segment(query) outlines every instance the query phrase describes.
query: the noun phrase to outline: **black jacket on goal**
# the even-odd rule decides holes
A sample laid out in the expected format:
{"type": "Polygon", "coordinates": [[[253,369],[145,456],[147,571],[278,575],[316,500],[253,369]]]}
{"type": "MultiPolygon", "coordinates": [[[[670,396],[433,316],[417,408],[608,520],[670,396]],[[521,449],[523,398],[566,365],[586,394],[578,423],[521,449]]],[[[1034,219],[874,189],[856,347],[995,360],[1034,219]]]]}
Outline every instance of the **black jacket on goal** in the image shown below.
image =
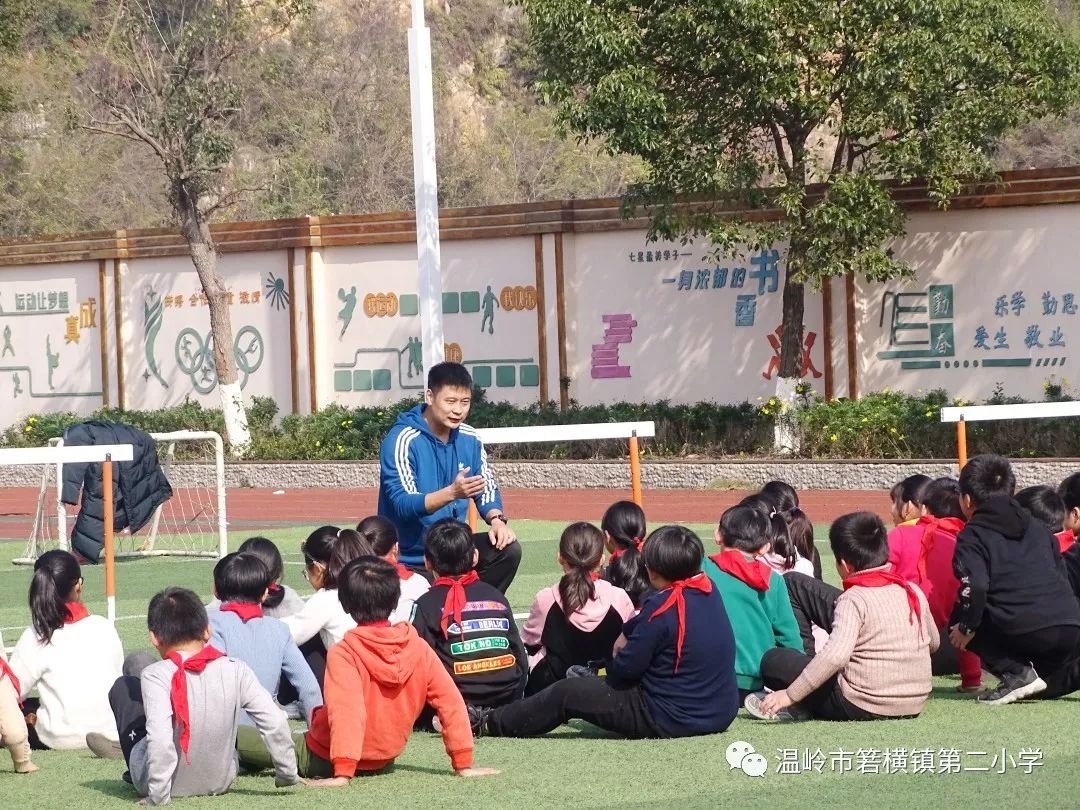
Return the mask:
{"type": "MultiPolygon", "coordinates": [[[[114,504],[114,532],[127,528],[134,534],[152,518],[156,508],[172,497],[172,489],[160,466],[154,439],[145,432],[123,424],[100,421],[91,421],[72,426],[64,432],[64,446],[83,446],[117,444],[132,444],[133,460],[129,462],[114,462],[113,500],[114,504]]],[[[77,504],[81,493],[81,507],[71,535],[72,547],[93,563],[98,561],[103,547],[104,523],[102,463],[73,463],[64,465],[61,498],[64,504],[77,504]]]]}

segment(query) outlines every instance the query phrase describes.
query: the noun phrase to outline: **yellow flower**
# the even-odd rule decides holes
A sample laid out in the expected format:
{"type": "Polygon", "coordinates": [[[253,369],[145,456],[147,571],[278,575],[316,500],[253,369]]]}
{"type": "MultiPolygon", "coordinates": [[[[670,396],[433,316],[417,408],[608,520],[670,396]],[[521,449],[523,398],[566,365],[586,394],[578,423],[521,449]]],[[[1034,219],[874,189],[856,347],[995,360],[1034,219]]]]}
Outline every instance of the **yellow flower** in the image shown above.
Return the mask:
{"type": "Polygon", "coordinates": [[[906,438],[905,435],[901,434],[898,437],[899,440],[903,440],[906,438]]]}
{"type": "Polygon", "coordinates": [[[32,427],[29,425],[27,425],[24,429],[25,432],[30,432],[32,431],[32,427]]]}
{"type": "Polygon", "coordinates": [[[321,447],[321,441],[316,441],[315,443],[315,447],[321,447]]]}
{"type": "Polygon", "coordinates": [[[898,432],[896,428],[895,427],[891,427],[888,431],[892,434],[896,434],[898,432]]]}
{"type": "Polygon", "coordinates": [[[762,413],[767,416],[772,414],[771,413],[769,409],[770,408],[762,408],[762,413]]]}
{"type": "Polygon", "coordinates": [[[869,423],[870,419],[869,421],[868,417],[863,417],[861,421],[863,423],[869,423]]]}
{"type": "Polygon", "coordinates": [[[838,437],[839,438],[837,434],[832,434],[830,437],[830,442],[834,442],[838,441],[838,437]]]}
{"type": "Polygon", "coordinates": [[[931,410],[927,410],[925,414],[926,417],[932,417],[935,413],[931,410]]]}
{"type": "Polygon", "coordinates": [[[31,424],[35,423],[38,421],[36,417],[30,416],[27,421],[31,424]]]}

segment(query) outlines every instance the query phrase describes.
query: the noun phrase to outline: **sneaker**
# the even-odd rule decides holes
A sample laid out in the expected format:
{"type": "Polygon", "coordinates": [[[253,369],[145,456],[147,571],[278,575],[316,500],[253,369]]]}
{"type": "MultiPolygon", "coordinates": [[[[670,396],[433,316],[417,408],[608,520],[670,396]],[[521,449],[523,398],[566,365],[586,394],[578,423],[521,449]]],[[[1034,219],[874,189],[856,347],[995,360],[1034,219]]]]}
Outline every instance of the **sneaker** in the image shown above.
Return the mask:
{"type": "Polygon", "coordinates": [[[977,702],[983,705],[1006,705],[1037,694],[1047,689],[1047,684],[1041,679],[1033,668],[1027,667],[1019,674],[1007,673],[1000,677],[998,686],[994,689],[985,691],[976,698],[977,702]]]}
{"type": "Polygon", "coordinates": [[[92,732],[87,734],[85,739],[87,747],[99,758],[106,759],[119,759],[123,758],[123,752],[119,743],[110,739],[104,735],[96,732],[92,732]]]}
{"type": "Polygon", "coordinates": [[[750,715],[759,720],[782,722],[804,722],[812,719],[812,714],[798,703],[779,711],[776,715],[767,714],[761,707],[761,703],[768,693],[764,691],[760,691],[749,694],[744,701],[744,707],[750,715]]]}
{"type": "Polygon", "coordinates": [[[976,683],[978,684],[964,685],[963,684],[956,686],[956,691],[960,693],[981,693],[984,689],[981,683],[976,683]]]}
{"type": "Polygon", "coordinates": [[[487,707],[476,706],[471,704],[467,704],[467,710],[474,738],[478,738],[483,737],[488,717],[491,713],[491,709],[487,707]]]}

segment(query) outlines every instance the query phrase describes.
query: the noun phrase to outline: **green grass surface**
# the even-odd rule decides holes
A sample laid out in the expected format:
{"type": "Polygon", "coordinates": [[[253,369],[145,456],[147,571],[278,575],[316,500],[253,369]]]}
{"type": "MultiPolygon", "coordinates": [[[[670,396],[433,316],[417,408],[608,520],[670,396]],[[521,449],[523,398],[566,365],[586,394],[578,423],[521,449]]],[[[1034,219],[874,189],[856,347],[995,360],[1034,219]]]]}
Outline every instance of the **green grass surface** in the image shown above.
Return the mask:
{"type": "MultiPolygon", "coordinates": [[[[438,736],[416,732],[391,773],[358,779],[342,791],[274,790],[271,777],[242,776],[227,796],[181,800],[181,806],[216,808],[328,808],[361,803],[370,807],[658,807],[744,807],[835,806],[859,801],[861,806],[917,808],[959,805],[1073,807],[1080,760],[1075,731],[1080,723],[1080,702],[1076,698],[995,708],[982,707],[954,691],[957,679],[936,679],[934,696],[919,719],[856,724],[813,722],[795,725],[760,724],[742,714],[725,734],[687,740],[632,742],[611,739],[589,725],[577,722],[539,740],[479,739],[476,751],[477,764],[502,769],[499,776],[473,780],[454,778],[438,736]],[[769,774],[756,780],[729,768],[724,756],[727,746],[737,740],[748,742],[769,759],[769,774]],[[822,772],[792,774],[776,773],[783,749],[824,754],[822,772]],[[905,749],[908,773],[859,773],[859,750],[880,769],[885,749],[905,749]],[[959,768],[985,768],[1005,749],[1006,772],[963,770],[955,773],[941,749],[959,751],[959,768]],[[1041,749],[1041,763],[1029,774],[1010,765],[1022,749],[1041,749]],[[933,751],[933,773],[912,773],[911,749],[933,751]],[[850,771],[841,772],[846,759],[840,752],[849,752],[850,771]]],[[[35,752],[41,772],[27,777],[12,774],[7,756],[0,751],[0,808],[130,807],[137,797],[120,779],[122,762],[95,760],[86,752],[35,752]]],[[[150,596],[165,585],[183,585],[209,596],[211,562],[164,558],[121,563],[118,568],[118,627],[127,649],[145,648],[145,607],[150,596]]],[[[514,522],[524,545],[524,563],[509,596],[516,611],[526,611],[536,591],[555,580],[555,543],[562,524],[523,520],[514,522]]],[[[0,624],[9,647],[28,620],[25,598],[30,570],[8,564],[22,548],[21,542],[0,544],[0,624]]],[[[305,528],[268,531],[288,559],[286,582],[305,593],[297,549],[305,528]]],[[[94,612],[104,612],[102,569],[86,568],[86,601],[94,612]]],[[[826,552],[826,578],[836,579],[826,552]]],[[[711,537],[711,527],[697,526],[704,539],[711,537]]]]}

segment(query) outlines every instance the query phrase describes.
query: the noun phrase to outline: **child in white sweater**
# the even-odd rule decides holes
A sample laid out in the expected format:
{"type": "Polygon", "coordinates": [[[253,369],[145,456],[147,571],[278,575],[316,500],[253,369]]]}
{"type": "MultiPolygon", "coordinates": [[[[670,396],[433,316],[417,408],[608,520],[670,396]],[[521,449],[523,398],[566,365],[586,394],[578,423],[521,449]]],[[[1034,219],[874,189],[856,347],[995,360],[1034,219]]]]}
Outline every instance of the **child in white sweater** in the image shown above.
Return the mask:
{"type": "MultiPolygon", "coordinates": [[[[279,549],[269,538],[257,536],[246,539],[238,548],[237,553],[251,554],[259,558],[269,569],[272,580],[266,597],[261,604],[265,615],[277,619],[283,619],[301,612],[304,608],[305,602],[294,589],[282,583],[284,572],[284,564],[279,549]]],[[[216,598],[206,605],[207,611],[220,609],[221,602],[216,598]]]]}
{"type": "Polygon", "coordinates": [[[55,550],[44,553],[37,561],[29,591],[29,601],[33,625],[24,631],[13,652],[10,667],[19,683],[19,696],[24,699],[37,687],[41,702],[34,712],[36,719],[30,726],[30,743],[35,748],[84,749],[87,733],[97,732],[115,741],[117,734],[107,696],[112,685],[121,674],[123,662],[121,641],[111,623],[103,617],[91,615],[81,601],[82,577],[78,562],[69,552],[55,550]]]}
{"type": "Polygon", "coordinates": [[[414,603],[432,587],[425,576],[404,566],[399,560],[399,539],[396,527],[385,517],[374,515],[362,519],[357,527],[357,531],[372,548],[373,554],[394,565],[399,577],[400,585],[400,595],[397,605],[389,618],[390,623],[411,622],[414,603]]]}

